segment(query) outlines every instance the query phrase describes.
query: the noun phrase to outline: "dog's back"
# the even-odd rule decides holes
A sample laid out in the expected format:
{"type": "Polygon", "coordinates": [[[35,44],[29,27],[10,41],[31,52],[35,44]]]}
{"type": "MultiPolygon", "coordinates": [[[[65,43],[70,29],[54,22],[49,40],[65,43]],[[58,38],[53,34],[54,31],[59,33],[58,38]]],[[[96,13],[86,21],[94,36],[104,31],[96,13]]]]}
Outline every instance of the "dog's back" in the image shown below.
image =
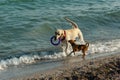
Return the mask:
{"type": "Polygon", "coordinates": [[[85,45],[79,45],[75,43],[75,40],[69,40],[68,42],[72,45],[73,49],[75,48],[79,48],[77,49],[81,50],[85,48],[88,48],[89,47],[89,43],[87,41],[85,45]]]}
{"type": "Polygon", "coordinates": [[[85,45],[81,45],[75,44],[75,47],[76,45],[79,51],[81,50],[85,50],[83,49],[87,50],[89,46],[89,45],[88,41],[85,45]]]}

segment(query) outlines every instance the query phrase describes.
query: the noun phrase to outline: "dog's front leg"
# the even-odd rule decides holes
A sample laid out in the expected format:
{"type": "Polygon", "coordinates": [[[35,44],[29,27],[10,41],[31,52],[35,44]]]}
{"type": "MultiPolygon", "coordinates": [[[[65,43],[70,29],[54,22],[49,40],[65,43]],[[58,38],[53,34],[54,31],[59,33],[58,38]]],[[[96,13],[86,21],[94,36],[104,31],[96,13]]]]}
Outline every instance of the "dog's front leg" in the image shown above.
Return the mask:
{"type": "Polygon", "coordinates": [[[82,57],[84,61],[85,59],[85,52],[86,51],[82,50],[83,56],[82,57]]]}
{"type": "Polygon", "coordinates": [[[65,51],[66,55],[67,55],[68,43],[66,40],[66,46],[65,51]]]}
{"type": "Polygon", "coordinates": [[[75,56],[75,51],[74,54],[75,56]]]}
{"type": "Polygon", "coordinates": [[[72,50],[67,56],[70,56],[73,52],[72,50]]]}

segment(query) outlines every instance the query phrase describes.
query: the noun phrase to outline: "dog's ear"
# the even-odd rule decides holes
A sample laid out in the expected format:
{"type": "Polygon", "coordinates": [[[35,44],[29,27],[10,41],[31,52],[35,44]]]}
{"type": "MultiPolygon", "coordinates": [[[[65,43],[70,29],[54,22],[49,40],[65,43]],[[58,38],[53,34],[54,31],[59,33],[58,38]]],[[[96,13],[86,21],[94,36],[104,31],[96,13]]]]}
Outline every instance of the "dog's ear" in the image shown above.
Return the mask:
{"type": "Polygon", "coordinates": [[[70,40],[67,41],[70,42],[70,40]]]}
{"type": "Polygon", "coordinates": [[[73,41],[76,42],[76,40],[73,41]]]}

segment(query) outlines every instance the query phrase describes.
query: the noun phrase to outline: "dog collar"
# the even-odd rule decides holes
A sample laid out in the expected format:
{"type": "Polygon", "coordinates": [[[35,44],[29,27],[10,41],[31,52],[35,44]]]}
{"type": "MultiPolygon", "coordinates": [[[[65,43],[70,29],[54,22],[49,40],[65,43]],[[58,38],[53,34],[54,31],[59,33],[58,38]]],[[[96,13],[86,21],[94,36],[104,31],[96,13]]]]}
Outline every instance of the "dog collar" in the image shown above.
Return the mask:
{"type": "Polygon", "coordinates": [[[64,35],[62,39],[60,40],[63,41],[64,41],[66,37],[66,31],[64,29],[64,35]]]}

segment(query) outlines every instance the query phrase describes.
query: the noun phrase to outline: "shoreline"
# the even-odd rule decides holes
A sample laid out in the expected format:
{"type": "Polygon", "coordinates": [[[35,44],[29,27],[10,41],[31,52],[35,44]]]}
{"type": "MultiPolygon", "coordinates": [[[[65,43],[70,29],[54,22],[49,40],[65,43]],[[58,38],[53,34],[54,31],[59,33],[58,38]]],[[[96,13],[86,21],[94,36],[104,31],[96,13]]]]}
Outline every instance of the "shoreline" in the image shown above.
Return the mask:
{"type": "Polygon", "coordinates": [[[88,80],[92,79],[93,80],[97,79],[98,80],[105,79],[109,79],[116,80],[120,79],[120,54],[118,53],[116,54],[112,54],[107,56],[90,59],[88,59],[84,61],[85,60],[80,60],[81,56],[66,58],[68,59],[63,60],[63,65],[52,69],[41,72],[36,72],[38,73],[33,74],[23,77],[16,78],[10,79],[13,80],[80,80],[78,79],[88,80]],[[111,76],[112,74],[112,78],[111,76]]]}

